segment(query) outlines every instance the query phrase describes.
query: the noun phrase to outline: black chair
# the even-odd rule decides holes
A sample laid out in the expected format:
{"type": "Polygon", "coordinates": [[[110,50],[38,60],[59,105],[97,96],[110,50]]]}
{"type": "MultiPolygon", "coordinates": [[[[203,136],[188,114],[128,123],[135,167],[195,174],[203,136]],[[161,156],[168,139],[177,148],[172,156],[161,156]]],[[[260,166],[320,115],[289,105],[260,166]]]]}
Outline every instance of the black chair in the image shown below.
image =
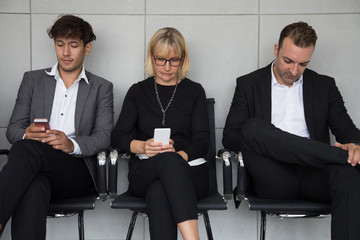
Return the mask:
{"type": "Polygon", "coordinates": [[[241,201],[245,200],[248,202],[250,210],[261,211],[260,238],[260,240],[265,240],[266,226],[266,216],[269,215],[274,217],[287,218],[319,217],[325,217],[330,214],[330,203],[300,200],[286,200],[264,199],[257,196],[251,188],[251,179],[246,169],[240,152],[234,153],[229,151],[223,150],[223,152],[227,152],[227,154],[232,156],[231,158],[237,160],[237,185],[233,192],[236,208],[240,205],[241,201]]]}
{"type": "MultiPolygon", "coordinates": [[[[210,192],[208,196],[198,201],[197,205],[198,213],[203,216],[208,238],[209,240],[213,239],[210,222],[208,214],[208,210],[226,210],[227,206],[223,197],[218,193],[216,175],[216,165],[215,167],[216,159],[215,134],[214,111],[214,99],[207,99],[208,110],[209,114],[211,134],[209,147],[206,159],[208,160],[210,172],[210,192]]],[[[115,200],[111,202],[111,208],[116,209],[129,209],[133,211],[126,239],[129,240],[131,239],[137,216],[140,214],[146,214],[147,209],[145,199],[133,195],[128,191],[116,197],[115,200]]],[[[116,149],[110,154],[109,175],[109,196],[116,196],[117,188],[117,156],[116,149]]]]}
{"type": "MultiPolygon", "coordinates": [[[[107,196],[106,173],[106,163],[107,161],[106,152],[100,152],[97,156],[97,178],[99,194],[94,190],[96,189],[91,189],[87,195],[81,197],[59,200],[51,200],[48,213],[48,217],[60,218],[73,216],[77,214],[78,216],[78,224],[79,240],[85,240],[84,231],[84,210],[91,210],[95,208],[95,204],[97,199],[106,200],[107,196]]],[[[5,149],[0,149],[0,155],[8,156],[9,150],[5,149]]]]}

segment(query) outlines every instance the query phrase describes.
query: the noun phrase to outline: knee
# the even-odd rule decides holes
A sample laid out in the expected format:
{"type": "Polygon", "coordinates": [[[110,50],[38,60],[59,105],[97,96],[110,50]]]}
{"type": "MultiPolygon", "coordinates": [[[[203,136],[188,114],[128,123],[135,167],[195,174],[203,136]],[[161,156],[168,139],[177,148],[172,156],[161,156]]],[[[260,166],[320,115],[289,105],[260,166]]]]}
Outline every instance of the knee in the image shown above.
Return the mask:
{"type": "Polygon", "coordinates": [[[41,150],[40,152],[41,145],[44,145],[44,143],[37,141],[27,139],[23,139],[14,143],[9,153],[9,157],[13,156],[17,156],[26,157],[37,155],[41,155],[41,150]]]}
{"type": "Polygon", "coordinates": [[[10,150],[8,157],[8,161],[10,164],[10,162],[18,165],[30,167],[33,169],[39,169],[43,167],[44,166],[44,162],[46,159],[42,153],[40,144],[45,144],[38,141],[24,139],[18,141],[14,144],[10,150]]]}
{"type": "Polygon", "coordinates": [[[354,190],[360,191],[359,185],[360,183],[360,171],[357,169],[348,164],[344,165],[333,165],[329,166],[330,170],[330,177],[329,179],[330,187],[334,190],[338,192],[350,192],[354,190]]]}
{"type": "Polygon", "coordinates": [[[10,150],[10,155],[13,152],[27,152],[32,149],[34,148],[34,142],[33,140],[25,139],[21,139],[23,140],[16,141],[12,146],[10,150]]]}
{"type": "Polygon", "coordinates": [[[177,153],[173,152],[166,152],[158,155],[158,156],[156,159],[156,163],[160,165],[163,168],[171,170],[172,169],[179,169],[188,167],[188,165],[186,161],[177,153]]]}

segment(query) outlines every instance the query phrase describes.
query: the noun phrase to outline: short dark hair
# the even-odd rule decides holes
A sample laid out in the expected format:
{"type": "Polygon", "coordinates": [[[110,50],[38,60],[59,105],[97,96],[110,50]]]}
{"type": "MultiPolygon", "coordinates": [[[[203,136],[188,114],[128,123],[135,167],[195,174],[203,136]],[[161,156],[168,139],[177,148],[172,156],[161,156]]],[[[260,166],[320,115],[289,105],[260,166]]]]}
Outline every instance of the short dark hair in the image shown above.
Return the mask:
{"type": "Polygon", "coordinates": [[[72,38],[78,38],[82,40],[83,40],[84,44],[85,45],[90,42],[96,40],[96,37],[94,33],[90,24],[79,17],[67,14],[68,15],[60,15],[52,27],[47,30],[49,37],[55,40],[55,39],[59,37],[72,38]]]}
{"type": "Polygon", "coordinates": [[[280,49],[284,39],[289,36],[293,41],[296,46],[302,48],[316,45],[317,37],[315,30],[309,25],[305,22],[299,21],[301,22],[296,22],[288,25],[281,31],[278,44],[280,49]]]}

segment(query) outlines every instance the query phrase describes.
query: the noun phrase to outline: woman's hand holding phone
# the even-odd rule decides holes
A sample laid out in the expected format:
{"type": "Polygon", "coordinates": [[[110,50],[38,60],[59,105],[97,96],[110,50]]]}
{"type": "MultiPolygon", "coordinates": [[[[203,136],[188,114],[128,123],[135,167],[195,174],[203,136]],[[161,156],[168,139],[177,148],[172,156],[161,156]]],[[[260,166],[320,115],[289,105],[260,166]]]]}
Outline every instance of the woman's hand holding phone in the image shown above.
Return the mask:
{"type": "Polygon", "coordinates": [[[160,142],[154,142],[154,138],[150,139],[145,142],[145,153],[148,157],[152,157],[160,153],[167,152],[175,152],[175,150],[174,145],[173,147],[174,142],[171,138],[169,141],[169,144],[164,145],[160,142]]]}
{"type": "Polygon", "coordinates": [[[170,137],[170,129],[160,128],[162,129],[155,129],[154,132],[154,138],[149,139],[146,141],[139,140],[135,140],[131,141],[130,146],[130,148],[131,152],[139,154],[145,154],[149,157],[152,157],[160,153],[167,152],[175,152],[174,143],[174,142],[170,137]]]}

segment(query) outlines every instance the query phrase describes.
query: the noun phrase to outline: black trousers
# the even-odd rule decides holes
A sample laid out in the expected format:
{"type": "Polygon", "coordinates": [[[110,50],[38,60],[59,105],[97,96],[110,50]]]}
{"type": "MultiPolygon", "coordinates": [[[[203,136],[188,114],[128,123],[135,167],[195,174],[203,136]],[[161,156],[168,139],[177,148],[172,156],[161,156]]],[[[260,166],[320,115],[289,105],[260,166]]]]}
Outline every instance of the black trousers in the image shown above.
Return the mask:
{"type": "Polygon", "coordinates": [[[45,239],[46,233],[46,219],[50,201],[51,198],[66,198],[84,195],[93,185],[90,174],[83,159],[74,157],[61,151],[53,149],[50,145],[32,140],[20,140],[13,145],[8,156],[8,162],[0,173],[0,224],[5,225],[11,216],[12,222],[11,234],[13,240],[38,240],[45,239]]]}
{"type": "Polygon", "coordinates": [[[285,132],[266,122],[258,119],[250,119],[244,124],[241,137],[242,139],[242,152],[245,164],[252,178],[252,186],[254,190],[260,197],[278,199],[306,199],[310,200],[331,202],[332,223],[331,224],[331,235],[333,240],[356,240],[360,239],[360,174],[359,167],[355,168],[347,163],[348,153],[342,149],[285,132]]]}
{"type": "Polygon", "coordinates": [[[197,219],[197,199],[207,196],[209,189],[209,175],[208,168],[206,164],[191,167],[178,153],[171,152],[159,154],[146,160],[140,160],[137,158],[133,158],[129,161],[136,161],[131,164],[129,179],[129,190],[135,195],[146,198],[147,212],[149,219],[150,236],[152,240],[177,239],[177,225],[175,224],[188,220],[197,219]]]}

